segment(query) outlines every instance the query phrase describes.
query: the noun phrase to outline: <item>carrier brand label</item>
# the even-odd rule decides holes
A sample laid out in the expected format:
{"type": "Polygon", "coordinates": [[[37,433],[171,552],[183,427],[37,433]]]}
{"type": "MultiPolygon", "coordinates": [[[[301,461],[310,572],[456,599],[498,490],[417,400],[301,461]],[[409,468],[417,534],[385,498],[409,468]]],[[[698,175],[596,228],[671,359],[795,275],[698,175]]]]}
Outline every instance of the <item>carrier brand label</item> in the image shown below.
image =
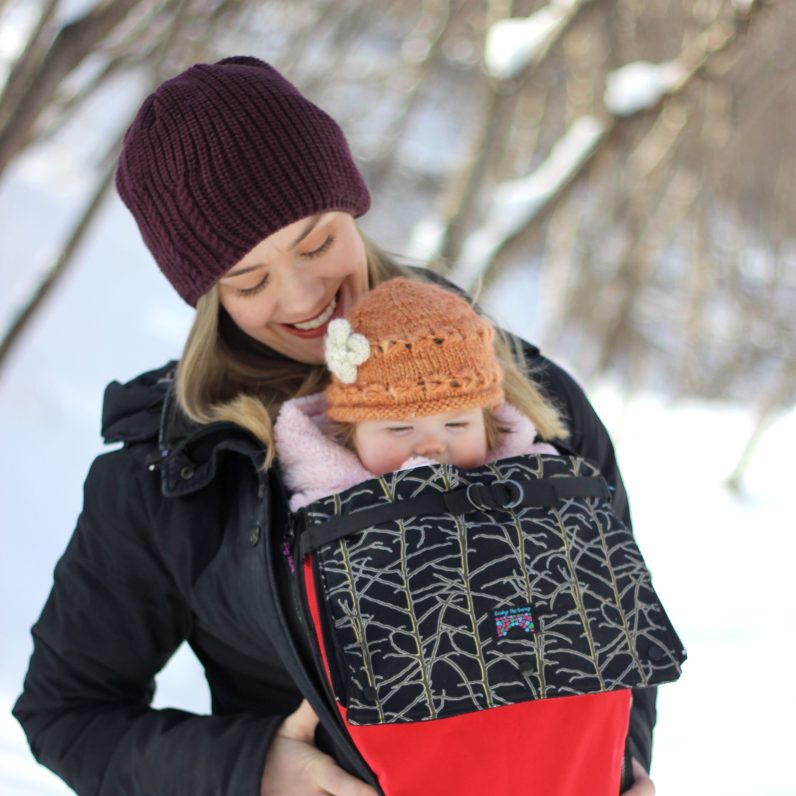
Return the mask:
{"type": "Polygon", "coordinates": [[[498,639],[511,638],[520,638],[537,632],[537,626],[534,619],[532,607],[528,605],[496,609],[492,611],[495,622],[496,635],[498,639]]]}

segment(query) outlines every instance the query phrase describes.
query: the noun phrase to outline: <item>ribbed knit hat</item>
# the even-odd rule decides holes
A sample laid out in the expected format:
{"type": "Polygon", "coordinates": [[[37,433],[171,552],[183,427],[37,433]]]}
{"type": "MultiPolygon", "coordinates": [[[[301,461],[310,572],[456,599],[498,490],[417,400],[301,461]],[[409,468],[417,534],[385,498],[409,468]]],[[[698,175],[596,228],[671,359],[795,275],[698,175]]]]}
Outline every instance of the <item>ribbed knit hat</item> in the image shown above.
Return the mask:
{"type": "Polygon", "coordinates": [[[502,372],[494,351],[494,327],[476,313],[465,299],[439,286],[405,278],[396,278],[383,283],[366,294],[343,319],[331,321],[326,338],[326,361],[333,375],[326,392],[328,415],[332,420],[347,422],[427,416],[459,409],[495,406],[503,401],[502,372]]]}
{"type": "Polygon", "coordinates": [[[334,120],[307,99],[271,66],[253,57],[232,57],[213,64],[198,64],[160,85],[144,102],[126,133],[115,176],[119,194],[135,218],[143,238],[159,266],[180,295],[191,305],[242,257],[267,236],[300,219],[331,210],[347,211],[356,217],[365,213],[371,204],[368,189],[353,160],[344,135],[334,120]]]}

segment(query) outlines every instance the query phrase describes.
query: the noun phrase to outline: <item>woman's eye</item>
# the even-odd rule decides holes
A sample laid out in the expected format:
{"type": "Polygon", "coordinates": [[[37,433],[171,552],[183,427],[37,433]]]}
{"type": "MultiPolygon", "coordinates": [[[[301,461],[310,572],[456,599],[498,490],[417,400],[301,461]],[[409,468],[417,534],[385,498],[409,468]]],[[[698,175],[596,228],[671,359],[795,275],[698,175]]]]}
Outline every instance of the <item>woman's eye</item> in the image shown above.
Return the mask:
{"type": "Polygon", "coordinates": [[[268,281],[268,274],[265,274],[259,282],[250,288],[238,288],[237,291],[238,295],[245,297],[250,297],[260,292],[266,285],[268,281]]]}
{"type": "Polygon", "coordinates": [[[333,244],[335,240],[334,236],[330,234],[319,247],[311,251],[302,253],[303,257],[311,259],[318,257],[325,253],[333,244]]]}

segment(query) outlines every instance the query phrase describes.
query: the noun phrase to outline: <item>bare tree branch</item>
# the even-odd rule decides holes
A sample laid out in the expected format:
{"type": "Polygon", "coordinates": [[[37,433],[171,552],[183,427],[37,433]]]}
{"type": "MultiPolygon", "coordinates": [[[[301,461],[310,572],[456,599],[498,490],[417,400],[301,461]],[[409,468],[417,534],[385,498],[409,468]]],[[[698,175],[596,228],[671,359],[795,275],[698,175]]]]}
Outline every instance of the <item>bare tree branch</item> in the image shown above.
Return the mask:
{"type": "Polygon", "coordinates": [[[482,186],[499,149],[498,145],[510,125],[506,123],[516,105],[519,91],[528,78],[547,58],[561,38],[580,14],[593,0],[576,0],[568,5],[560,23],[536,50],[519,75],[503,80],[484,80],[486,94],[479,115],[478,127],[458,174],[451,182],[449,189],[442,201],[443,230],[436,266],[444,271],[444,264],[457,263],[466,236],[473,220],[482,186]]]}
{"type": "Polygon", "coordinates": [[[382,134],[378,155],[369,172],[369,183],[373,191],[377,192],[394,163],[395,155],[400,143],[421,100],[420,91],[432,72],[440,55],[441,48],[457,10],[452,0],[434,3],[430,3],[426,0],[423,4],[420,18],[415,28],[409,35],[405,44],[410,43],[417,49],[425,49],[424,55],[403,66],[403,104],[394,114],[391,125],[382,134]]]}
{"type": "MultiPolygon", "coordinates": [[[[543,210],[548,212],[563,199],[566,191],[585,170],[591,161],[611,139],[611,133],[617,126],[629,124],[633,116],[621,116],[605,112],[602,123],[604,132],[597,146],[578,165],[578,171],[568,176],[567,180],[561,183],[560,190],[550,195],[545,204],[535,206],[524,225],[519,225],[492,250],[489,259],[476,267],[467,263],[458,263],[453,272],[455,280],[457,270],[467,274],[467,278],[458,280],[464,287],[471,287],[478,280],[488,285],[495,264],[506,245],[526,231],[540,216],[543,210]]],[[[730,46],[737,38],[741,24],[739,20],[731,21],[720,19],[686,45],[677,61],[680,68],[679,77],[659,103],[664,106],[668,98],[682,93],[693,79],[706,65],[710,59],[730,46]]],[[[752,2],[744,19],[745,21],[761,3],[752,2]]],[[[463,204],[473,200],[462,200],[463,204]]]]}
{"type": "Polygon", "coordinates": [[[25,48],[16,59],[0,96],[0,129],[9,122],[21,97],[29,90],[44,57],[54,31],[55,15],[58,8],[59,0],[47,0],[39,16],[38,21],[28,38],[25,48]]]}
{"type": "Polygon", "coordinates": [[[757,415],[753,429],[745,444],[737,463],[727,481],[728,486],[735,492],[740,492],[743,478],[754,451],[765,432],[774,420],[778,412],[792,404],[796,393],[796,357],[791,347],[790,358],[780,374],[780,378],[763,398],[758,408],[757,415]]]}
{"type": "MultiPolygon", "coordinates": [[[[9,355],[34,317],[41,309],[50,294],[72,262],[112,184],[115,167],[115,157],[104,157],[105,163],[94,189],[63,247],[34,293],[19,311],[0,342],[0,373],[9,355]]],[[[160,41],[150,62],[150,86],[154,87],[162,81],[165,60],[190,18],[189,12],[197,0],[175,0],[173,13],[166,33],[160,41]]],[[[109,155],[116,155],[128,125],[126,121],[123,130],[109,148],[109,155]]],[[[223,12],[215,17],[216,21],[223,19],[223,12]]]]}
{"type": "Polygon", "coordinates": [[[6,122],[0,129],[0,175],[19,149],[29,138],[31,130],[47,103],[63,80],[81,63],[94,45],[111,31],[141,0],[106,0],[91,9],[81,17],[63,26],[36,67],[28,73],[26,92],[11,96],[3,113],[6,122]]]}
{"type": "Polygon", "coordinates": [[[0,342],[0,373],[14,347],[19,341],[34,316],[39,312],[45,301],[70,265],[74,254],[83,240],[97,211],[101,205],[106,193],[112,182],[114,170],[112,166],[106,169],[65,244],[34,293],[16,315],[0,342]]]}

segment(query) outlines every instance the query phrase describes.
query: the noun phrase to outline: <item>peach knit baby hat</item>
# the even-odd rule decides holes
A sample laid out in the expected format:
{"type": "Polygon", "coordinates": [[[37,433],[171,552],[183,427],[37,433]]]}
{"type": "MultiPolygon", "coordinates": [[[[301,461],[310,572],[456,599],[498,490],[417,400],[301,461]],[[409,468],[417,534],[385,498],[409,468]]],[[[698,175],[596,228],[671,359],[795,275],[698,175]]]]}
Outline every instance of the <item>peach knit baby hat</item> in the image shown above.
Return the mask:
{"type": "Polygon", "coordinates": [[[397,419],[438,414],[453,410],[495,406],[503,401],[502,372],[494,351],[494,328],[476,313],[465,299],[437,285],[405,278],[394,278],[370,290],[344,318],[330,322],[326,340],[326,362],[333,375],[326,392],[328,415],[332,420],[344,422],[383,419],[397,419]]]}

